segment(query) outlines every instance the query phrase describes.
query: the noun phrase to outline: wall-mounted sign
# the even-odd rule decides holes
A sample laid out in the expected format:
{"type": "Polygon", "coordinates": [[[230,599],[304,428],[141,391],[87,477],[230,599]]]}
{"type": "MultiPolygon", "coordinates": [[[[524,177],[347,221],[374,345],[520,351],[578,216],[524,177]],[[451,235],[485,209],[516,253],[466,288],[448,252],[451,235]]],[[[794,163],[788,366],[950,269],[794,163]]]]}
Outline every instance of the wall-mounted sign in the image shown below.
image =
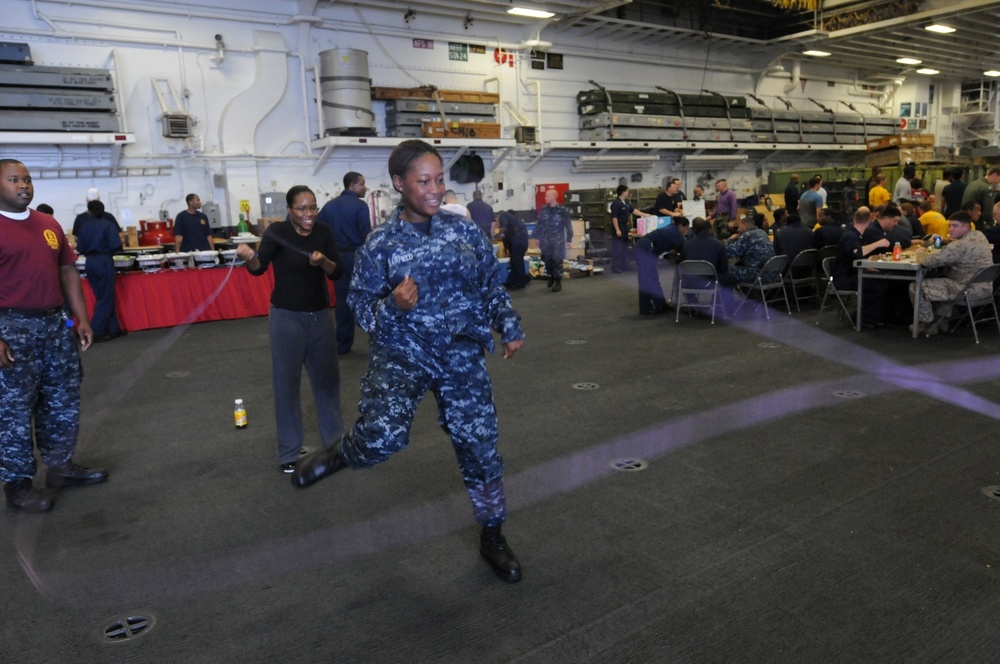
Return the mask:
{"type": "Polygon", "coordinates": [[[486,54],[486,47],[483,45],[469,45],[469,52],[473,54],[486,54]]]}
{"type": "Polygon", "coordinates": [[[434,49],[434,40],[422,39],[418,39],[414,38],[412,41],[413,48],[430,49],[434,49]]]}
{"type": "Polygon", "coordinates": [[[448,43],[449,53],[449,60],[456,61],[468,61],[469,48],[467,44],[457,43],[448,43]]]}

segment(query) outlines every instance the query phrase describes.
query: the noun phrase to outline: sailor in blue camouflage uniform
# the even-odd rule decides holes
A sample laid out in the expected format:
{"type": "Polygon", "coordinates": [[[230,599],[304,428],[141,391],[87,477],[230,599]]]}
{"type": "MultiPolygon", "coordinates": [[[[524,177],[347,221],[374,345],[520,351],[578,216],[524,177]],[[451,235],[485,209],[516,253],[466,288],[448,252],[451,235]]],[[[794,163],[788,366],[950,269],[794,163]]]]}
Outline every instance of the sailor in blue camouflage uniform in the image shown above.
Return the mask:
{"type": "MultiPolygon", "coordinates": [[[[738,235],[726,243],[727,256],[738,260],[737,264],[730,267],[728,275],[724,274],[719,274],[719,282],[728,286],[733,286],[739,283],[749,283],[755,280],[758,271],[767,261],[775,255],[774,247],[766,232],[758,228],[751,217],[745,217],[739,220],[738,229],[738,235]]],[[[765,283],[773,282],[780,278],[780,273],[762,276],[765,283]]]]}
{"type": "Polygon", "coordinates": [[[385,224],[372,232],[358,252],[348,300],[360,325],[370,336],[370,364],[361,384],[360,417],[340,444],[315,452],[300,463],[292,478],[295,485],[303,488],[343,468],[365,468],[380,463],[407,445],[409,429],[420,401],[429,389],[437,400],[440,426],[450,435],[478,523],[482,526],[479,551],[497,575],[509,583],[521,580],[521,567],[500,531],[507,515],[498,442],[497,420],[490,379],[485,367],[485,352],[495,350],[490,327],[501,335],[505,359],[513,356],[523,343],[524,331],[500,279],[501,269],[488,240],[471,221],[439,210],[445,189],[443,162],[435,149],[421,140],[401,142],[389,158],[389,173],[403,201],[385,224]]]}
{"type": "Polygon", "coordinates": [[[546,202],[538,211],[537,218],[536,236],[539,240],[540,253],[548,275],[548,286],[555,292],[560,292],[567,243],[572,242],[573,234],[572,224],[568,210],[558,203],[558,192],[554,189],[548,189],[545,194],[546,202]]]}
{"type": "Polygon", "coordinates": [[[0,397],[0,475],[9,507],[34,514],[52,509],[53,500],[32,486],[36,471],[35,446],[47,467],[46,485],[51,488],[96,484],[107,480],[106,470],[85,468],[72,463],[79,427],[82,370],[77,343],[85,350],[94,342],[78,273],[75,267],[76,256],[58,222],[49,215],[27,208],[33,197],[32,177],[22,162],[0,158],[0,285],[0,397]],[[79,323],[72,328],[63,306],[66,302],[79,323]]]}

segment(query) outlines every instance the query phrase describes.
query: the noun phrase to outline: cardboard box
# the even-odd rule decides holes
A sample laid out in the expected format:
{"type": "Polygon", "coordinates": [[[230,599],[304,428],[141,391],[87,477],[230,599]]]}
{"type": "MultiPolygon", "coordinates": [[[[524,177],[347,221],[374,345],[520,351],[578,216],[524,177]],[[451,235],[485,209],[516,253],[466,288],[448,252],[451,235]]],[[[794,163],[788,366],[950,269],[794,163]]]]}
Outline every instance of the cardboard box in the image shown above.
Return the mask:
{"type": "Polygon", "coordinates": [[[866,143],[868,151],[876,151],[899,147],[921,147],[934,146],[935,142],[935,135],[931,134],[899,134],[895,135],[869,139],[866,143]]]}
{"type": "MultiPolygon", "coordinates": [[[[371,87],[371,98],[377,100],[404,99],[435,99],[433,87],[402,88],[388,87],[376,87],[371,87]]],[[[440,99],[447,102],[459,102],[476,103],[499,104],[499,93],[480,92],[476,91],[446,90],[438,89],[437,93],[440,99]]]]}
{"type": "Polygon", "coordinates": [[[256,225],[257,234],[262,236],[268,226],[275,222],[286,220],[284,216],[276,216],[272,217],[260,217],[256,225]]]}
{"type": "Polygon", "coordinates": [[[126,226],[124,231],[125,237],[125,247],[134,248],[139,246],[138,231],[137,227],[133,226],[126,226]]]}
{"type": "Polygon", "coordinates": [[[894,148],[866,153],[865,166],[869,168],[877,166],[901,166],[910,161],[920,164],[937,161],[948,161],[947,149],[944,149],[944,154],[939,154],[935,147],[915,147],[911,148],[894,148]]]}
{"type": "Polygon", "coordinates": [[[501,139],[501,125],[497,123],[472,123],[450,122],[444,128],[442,122],[424,122],[421,133],[424,137],[437,138],[501,139]]]}

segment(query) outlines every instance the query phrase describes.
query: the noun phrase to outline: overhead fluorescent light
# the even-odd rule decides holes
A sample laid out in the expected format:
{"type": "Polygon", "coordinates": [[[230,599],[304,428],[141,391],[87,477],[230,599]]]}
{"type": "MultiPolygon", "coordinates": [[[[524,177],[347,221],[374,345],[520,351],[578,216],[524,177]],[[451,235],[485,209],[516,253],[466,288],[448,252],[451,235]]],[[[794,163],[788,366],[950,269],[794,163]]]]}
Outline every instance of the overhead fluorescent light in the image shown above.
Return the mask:
{"type": "Polygon", "coordinates": [[[932,24],[925,27],[925,30],[941,34],[948,34],[956,32],[956,29],[953,27],[941,24],[932,24]]]}
{"type": "Polygon", "coordinates": [[[820,50],[811,49],[809,50],[803,51],[803,55],[815,57],[826,57],[831,55],[832,53],[820,50]]]}
{"type": "Polygon", "coordinates": [[[542,19],[551,18],[556,14],[552,12],[541,10],[518,7],[515,6],[506,11],[509,14],[533,18],[538,18],[542,19]]]}
{"type": "Polygon", "coordinates": [[[575,159],[572,164],[571,172],[575,173],[586,172],[630,171],[635,172],[651,169],[659,160],[659,155],[595,155],[591,156],[582,156],[575,159]]]}
{"type": "Polygon", "coordinates": [[[704,154],[700,155],[684,155],[681,160],[682,162],[693,163],[716,162],[720,162],[741,163],[746,161],[748,156],[744,154],[723,155],[704,154]]]}
{"type": "Polygon", "coordinates": [[[934,69],[930,68],[922,68],[915,71],[919,74],[930,75],[935,75],[940,73],[939,70],[934,69]]]}
{"type": "Polygon", "coordinates": [[[896,59],[896,63],[907,65],[917,65],[922,64],[922,60],[906,57],[903,57],[896,59]]]}
{"type": "Polygon", "coordinates": [[[984,75],[990,77],[1000,77],[1000,71],[994,70],[991,70],[983,72],[984,75]]]}

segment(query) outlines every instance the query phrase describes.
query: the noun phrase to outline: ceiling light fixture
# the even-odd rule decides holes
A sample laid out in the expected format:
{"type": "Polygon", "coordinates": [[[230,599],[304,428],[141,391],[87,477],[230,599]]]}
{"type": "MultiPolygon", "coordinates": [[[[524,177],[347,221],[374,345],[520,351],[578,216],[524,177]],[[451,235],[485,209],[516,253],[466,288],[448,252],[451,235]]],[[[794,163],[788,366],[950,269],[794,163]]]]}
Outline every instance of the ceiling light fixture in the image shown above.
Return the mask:
{"type": "Polygon", "coordinates": [[[537,18],[544,19],[551,18],[556,15],[552,12],[541,10],[519,7],[515,6],[507,10],[508,14],[533,18],[537,18]]]}
{"type": "Polygon", "coordinates": [[[1000,71],[994,70],[988,70],[990,71],[985,71],[982,73],[986,76],[991,77],[1000,77],[1000,71]]]}
{"type": "Polygon", "coordinates": [[[940,73],[939,70],[934,69],[930,68],[922,68],[915,71],[919,74],[930,75],[935,75],[940,73]]]}
{"type": "Polygon", "coordinates": [[[922,60],[914,58],[906,57],[903,57],[896,59],[896,63],[907,65],[917,65],[922,64],[922,60]]]}
{"type": "Polygon", "coordinates": [[[826,57],[831,55],[831,53],[821,50],[812,49],[803,51],[803,55],[815,57],[826,57]]]}
{"type": "Polygon", "coordinates": [[[956,32],[956,29],[953,27],[941,24],[930,24],[932,25],[925,26],[925,30],[941,34],[948,34],[956,32]]]}

